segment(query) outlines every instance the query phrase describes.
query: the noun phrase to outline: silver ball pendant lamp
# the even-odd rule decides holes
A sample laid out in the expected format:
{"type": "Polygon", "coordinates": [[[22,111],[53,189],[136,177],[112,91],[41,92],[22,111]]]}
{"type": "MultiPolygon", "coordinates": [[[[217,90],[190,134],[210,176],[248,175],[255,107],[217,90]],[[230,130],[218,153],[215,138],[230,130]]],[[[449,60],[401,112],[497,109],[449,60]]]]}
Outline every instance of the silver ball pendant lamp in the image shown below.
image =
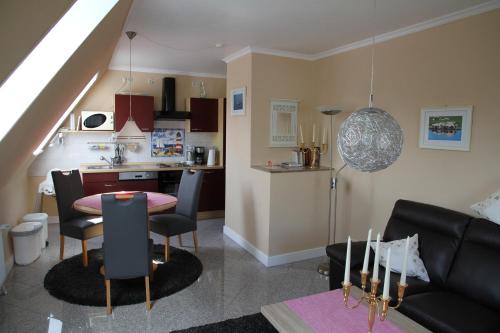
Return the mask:
{"type": "MultiPolygon", "coordinates": [[[[379,108],[373,106],[374,57],[375,37],[372,35],[371,58],[371,74],[369,106],[358,110],[354,112],[342,123],[338,133],[337,147],[342,160],[350,167],[356,170],[364,172],[374,172],[385,169],[396,161],[399,157],[402,151],[403,145],[403,133],[399,124],[389,113],[379,108]]],[[[376,7],[376,1],[374,1],[374,14],[376,7]]]]}

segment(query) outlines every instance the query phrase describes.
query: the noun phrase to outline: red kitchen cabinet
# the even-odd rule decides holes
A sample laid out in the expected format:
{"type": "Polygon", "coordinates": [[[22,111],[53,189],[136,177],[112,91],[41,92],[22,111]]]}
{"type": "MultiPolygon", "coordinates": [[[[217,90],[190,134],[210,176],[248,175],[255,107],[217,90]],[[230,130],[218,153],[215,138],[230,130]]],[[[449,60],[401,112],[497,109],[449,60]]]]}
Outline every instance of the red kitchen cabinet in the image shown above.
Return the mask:
{"type": "Polygon", "coordinates": [[[190,132],[218,132],[218,99],[206,98],[188,98],[186,104],[187,110],[191,112],[190,125],[190,132]]]}
{"type": "Polygon", "coordinates": [[[204,170],[203,182],[201,187],[198,211],[202,211],[225,210],[225,170],[221,169],[217,169],[215,170],[204,170]]]}
{"type": "MultiPolygon", "coordinates": [[[[132,95],[132,117],[142,132],[152,132],[154,127],[154,97],[150,96],[132,95]]],[[[129,117],[130,111],[130,104],[129,95],[125,95],[115,94],[115,130],[116,132],[120,131],[129,117]]]]}
{"type": "Polygon", "coordinates": [[[158,192],[158,180],[127,180],[119,181],[117,172],[108,172],[104,173],[83,173],[83,186],[85,196],[101,193],[120,191],[131,191],[158,192]]]}

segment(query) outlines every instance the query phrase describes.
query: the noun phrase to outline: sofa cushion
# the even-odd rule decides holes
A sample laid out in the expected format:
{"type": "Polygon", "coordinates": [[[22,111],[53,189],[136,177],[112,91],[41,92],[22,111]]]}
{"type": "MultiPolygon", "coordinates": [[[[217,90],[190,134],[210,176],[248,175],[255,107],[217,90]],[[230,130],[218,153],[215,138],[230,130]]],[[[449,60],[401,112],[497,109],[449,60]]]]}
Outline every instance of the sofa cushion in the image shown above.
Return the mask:
{"type": "Polygon", "coordinates": [[[383,241],[390,241],[404,238],[419,233],[419,248],[420,254],[432,283],[439,286],[443,286],[446,280],[466,227],[469,224],[471,217],[465,214],[436,206],[404,200],[398,200],[396,203],[384,233],[383,241]]]}
{"type": "Polygon", "coordinates": [[[443,291],[436,291],[409,296],[404,299],[399,311],[428,329],[434,332],[451,333],[486,333],[497,332],[500,325],[500,313],[456,293],[443,291]]]}
{"type": "Polygon", "coordinates": [[[446,285],[448,289],[466,296],[481,303],[489,306],[500,312],[500,285],[499,281],[500,275],[500,226],[490,221],[482,219],[474,219],[466,230],[463,242],[458,252],[446,285]]]}

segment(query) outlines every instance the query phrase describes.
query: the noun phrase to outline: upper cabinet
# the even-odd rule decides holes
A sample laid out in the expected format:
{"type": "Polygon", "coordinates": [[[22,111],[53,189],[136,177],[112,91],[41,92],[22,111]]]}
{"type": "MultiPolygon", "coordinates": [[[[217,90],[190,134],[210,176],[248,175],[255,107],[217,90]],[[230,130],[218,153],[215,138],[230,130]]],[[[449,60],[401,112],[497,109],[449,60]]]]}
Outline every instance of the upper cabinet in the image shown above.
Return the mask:
{"type": "Polygon", "coordinates": [[[187,110],[191,112],[190,127],[190,132],[218,132],[218,99],[206,98],[188,98],[186,101],[186,106],[187,110]]]}
{"type": "MultiPolygon", "coordinates": [[[[132,111],[132,118],[143,132],[152,132],[154,128],[154,96],[131,95],[132,111]]],[[[115,130],[116,132],[120,131],[129,117],[130,104],[129,95],[125,95],[115,94],[115,130]]]]}

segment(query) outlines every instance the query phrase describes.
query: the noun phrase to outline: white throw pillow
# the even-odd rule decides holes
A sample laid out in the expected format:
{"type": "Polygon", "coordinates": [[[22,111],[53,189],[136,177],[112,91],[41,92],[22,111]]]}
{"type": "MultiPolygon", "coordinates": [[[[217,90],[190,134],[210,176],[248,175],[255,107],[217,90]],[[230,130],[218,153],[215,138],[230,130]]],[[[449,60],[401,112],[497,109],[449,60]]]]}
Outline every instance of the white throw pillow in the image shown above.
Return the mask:
{"type": "MultiPolygon", "coordinates": [[[[393,272],[402,273],[404,255],[406,243],[406,239],[402,239],[389,242],[380,242],[380,265],[386,268],[387,255],[388,249],[391,248],[391,271],[393,272]]],[[[430,280],[424,264],[419,255],[418,246],[418,234],[416,234],[409,239],[409,247],[407,267],[407,276],[415,277],[424,281],[429,282],[430,280]]],[[[376,242],[371,242],[371,247],[375,252],[376,242]]]]}
{"type": "Polygon", "coordinates": [[[492,194],[486,199],[473,205],[470,207],[473,211],[475,213],[481,217],[489,220],[498,224],[500,224],[500,189],[492,194]]]}

